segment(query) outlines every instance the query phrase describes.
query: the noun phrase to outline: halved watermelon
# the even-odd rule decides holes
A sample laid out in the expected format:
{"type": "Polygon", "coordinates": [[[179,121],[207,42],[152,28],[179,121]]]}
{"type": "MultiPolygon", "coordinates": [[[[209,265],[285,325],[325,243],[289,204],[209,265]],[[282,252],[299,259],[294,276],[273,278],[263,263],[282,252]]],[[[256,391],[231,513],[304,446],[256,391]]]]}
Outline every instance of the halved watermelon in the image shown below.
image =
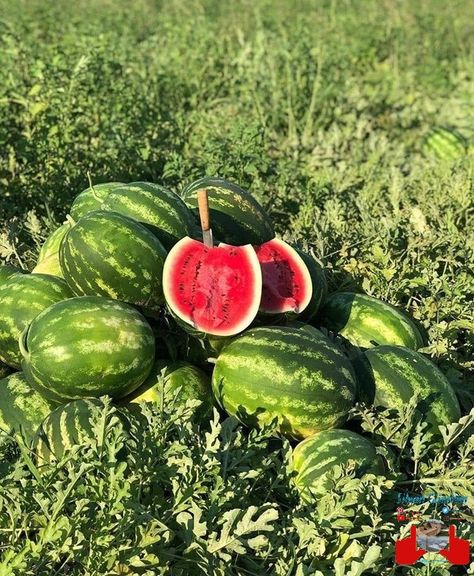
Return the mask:
{"type": "Polygon", "coordinates": [[[269,314],[294,313],[298,314],[304,311],[311,301],[313,293],[312,279],[308,268],[303,259],[297,251],[281,239],[275,238],[265,243],[254,247],[262,270],[263,285],[262,290],[262,297],[260,305],[260,311],[269,314]]]}
{"type": "Polygon", "coordinates": [[[186,324],[198,331],[218,336],[228,336],[237,334],[247,328],[254,319],[258,311],[262,292],[262,275],[257,255],[251,245],[233,246],[224,244],[211,248],[196,240],[186,237],[178,242],[170,251],[166,259],[163,271],[163,286],[165,298],[172,313],[186,324]]]}

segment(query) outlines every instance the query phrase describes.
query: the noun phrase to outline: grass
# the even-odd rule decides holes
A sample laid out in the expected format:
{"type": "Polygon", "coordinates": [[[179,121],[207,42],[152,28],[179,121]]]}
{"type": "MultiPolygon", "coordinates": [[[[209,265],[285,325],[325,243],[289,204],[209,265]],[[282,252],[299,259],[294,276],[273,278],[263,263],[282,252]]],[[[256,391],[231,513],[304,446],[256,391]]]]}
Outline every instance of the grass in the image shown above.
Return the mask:
{"type": "MultiPolygon", "coordinates": [[[[331,289],[360,289],[409,310],[429,334],[426,353],[439,364],[457,390],[466,413],[473,407],[474,289],[474,221],[471,156],[444,163],[423,153],[422,141],[431,127],[450,124],[472,140],[472,80],[473,44],[465,2],[433,0],[390,1],[237,0],[233,3],[191,0],[138,0],[16,1],[0,0],[0,212],[2,228],[0,251],[2,258],[32,268],[40,242],[65,216],[75,195],[92,182],[152,180],[178,191],[197,177],[219,174],[251,190],[272,215],[279,233],[310,248],[326,267],[331,289]]],[[[314,556],[318,546],[346,549],[338,535],[323,538],[320,526],[304,532],[314,556]]],[[[33,562],[15,571],[0,564],[0,574],[54,574],[49,563],[42,573],[33,562]]],[[[389,556],[376,561],[376,574],[391,570],[389,556]]],[[[96,567],[82,568],[85,574],[104,574],[96,567]]],[[[310,568],[295,569],[295,575],[313,574],[310,568]]],[[[99,547],[90,553],[99,560],[99,547]]]]}

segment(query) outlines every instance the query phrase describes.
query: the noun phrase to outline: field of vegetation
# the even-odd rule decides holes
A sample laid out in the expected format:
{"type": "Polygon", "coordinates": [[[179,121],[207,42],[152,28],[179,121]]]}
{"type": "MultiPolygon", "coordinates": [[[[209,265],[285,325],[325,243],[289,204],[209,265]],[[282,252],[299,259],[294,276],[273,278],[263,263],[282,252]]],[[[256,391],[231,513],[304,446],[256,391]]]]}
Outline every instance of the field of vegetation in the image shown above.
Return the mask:
{"type": "MultiPolygon", "coordinates": [[[[91,182],[151,180],[178,192],[198,177],[220,175],[251,191],[271,216],[280,236],[312,252],[323,263],[330,290],[363,291],[407,310],[426,332],[428,345],[422,351],[443,370],[457,393],[465,418],[445,429],[443,445],[432,445],[411,403],[401,412],[354,407],[351,426],[372,434],[382,453],[394,455],[387,475],[357,478],[339,467],[329,477],[327,494],[307,503],[291,485],[287,465],[292,443],[275,437],[271,428],[250,432],[233,419],[216,413],[207,431],[194,423],[192,404],[147,409],[125,429],[112,405],[97,415],[95,439],[40,475],[20,436],[0,435],[0,576],[109,575],[318,576],[474,573],[474,565],[456,568],[427,563],[404,568],[394,564],[394,544],[401,531],[395,517],[397,491],[464,495],[474,509],[473,416],[467,416],[474,406],[474,195],[472,187],[473,155],[443,160],[427,152],[423,144],[432,127],[450,126],[472,142],[474,137],[472,28],[466,14],[470,2],[433,0],[321,0],[237,0],[228,3],[215,0],[16,0],[0,0],[0,261],[31,270],[43,240],[63,221],[75,196],[91,182]]],[[[465,523],[460,534],[468,539],[474,524],[465,523]]],[[[421,514],[429,514],[428,504],[418,505],[421,514]]]]}

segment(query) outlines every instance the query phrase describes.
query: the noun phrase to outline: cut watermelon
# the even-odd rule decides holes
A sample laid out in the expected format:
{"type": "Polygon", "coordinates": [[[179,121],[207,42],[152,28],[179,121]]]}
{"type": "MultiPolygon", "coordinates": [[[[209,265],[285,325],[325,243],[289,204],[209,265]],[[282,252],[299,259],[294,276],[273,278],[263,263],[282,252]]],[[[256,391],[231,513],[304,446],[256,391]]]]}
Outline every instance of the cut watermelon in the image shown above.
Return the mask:
{"type": "Polygon", "coordinates": [[[227,336],[234,335],[244,330],[254,319],[259,309],[262,287],[262,274],[257,256],[251,244],[237,247],[224,244],[211,248],[196,240],[185,237],[172,248],[166,259],[163,271],[163,287],[166,300],[171,311],[180,319],[198,331],[218,336],[227,336]]]}
{"type": "Polygon", "coordinates": [[[270,314],[291,313],[299,314],[308,306],[311,300],[313,291],[311,276],[307,266],[297,251],[284,241],[275,238],[255,248],[261,267],[263,280],[262,297],[259,311],[270,314]]]}

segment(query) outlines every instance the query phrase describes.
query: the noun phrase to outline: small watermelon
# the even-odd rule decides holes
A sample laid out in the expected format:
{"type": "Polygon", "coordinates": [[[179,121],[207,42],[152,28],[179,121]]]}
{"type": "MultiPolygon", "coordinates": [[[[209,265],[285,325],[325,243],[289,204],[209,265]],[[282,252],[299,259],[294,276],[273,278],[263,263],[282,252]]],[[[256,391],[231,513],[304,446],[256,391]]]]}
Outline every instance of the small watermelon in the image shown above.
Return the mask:
{"type": "Polygon", "coordinates": [[[152,329],[144,317],[133,307],[117,301],[98,297],[76,297],[49,307],[36,317],[22,335],[20,346],[23,357],[22,366],[29,383],[41,392],[44,397],[54,402],[63,402],[73,399],[109,395],[114,398],[121,398],[129,394],[143,383],[150,372],[154,361],[155,343],[152,329]]]}
{"type": "Polygon", "coordinates": [[[103,209],[118,212],[136,220],[150,228],[167,250],[171,249],[177,241],[186,236],[190,236],[195,224],[193,215],[181,198],[173,192],[157,184],[145,182],[134,182],[113,189],[104,200],[103,209]]]}
{"type": "Polygon", "coordinates": [[[32,271],[32,273],[38,273],[49,274],[54,276],[63,277],[60,265],[59,256],[59,249],[62,240],[70,228],[69,224],[65,223],[54,231],[45,241],[40,250],[35,268],[32,271]]]}
{"type": "Polygon", "coordinates": [[[106,405],[100,398],[87,398],[69,402],[58,407],[45,418],[40,425],[33,440],[32,449],[39,466],[61,460],[74,446],[78,446],[95,441],[99,442],[102,440],[96,430],[100,418],[100,435],[110,425],[127,427],[127,421],[123,414],[116,409],[106,405]]]}
{"type": "Polygon", "coordinates": [[[434,127],[427,135],[425,139],[423,148],[426,155],[433,155],[440,160],[445,161],[453,161],[458,159],[465,155],[468,149],[468,143],[464,136],[456,130],[448,127],[434,127]]]}
{"type": "Polygon", "coordinates": [[[423,337],[416,325],[408,316],[393,306],[376,298],[366,295],[347,292],[341,292],[330,295],[320,311],[320,319],[321,325],[345,338],[353,345],[362,348],[369,348],[380,345],[399,345],[408,347],[416,350],[424,345],[423,337]]]}
{"type": "Polygon", "coordinates": [[[360,477],[366,473],[383,474],[384,470],[383,460],[378,456],[374,444],[364,437],[352,431],[341,429],[332,429],[319,432],[299,443],[293,451],[291,459],[291,469],[295,472],[294,483],[306,499],[310,494],[323,494],[327,489],[321,481],[324,474],[337,465],[344,466],[353,463],[356,476],[360,477]]]}
{"type": "Polygon", "coordinates": [[[307,437],[319,431],[334,427],[344,422],[354,401],[356,385],[350,362],[333,343],[314,327],[309,330],[292,327],[261,327],[248,330],[227,344],[217,358],[212,379],[212,384],[215,396],[224,409],[249,426],[257,426],[278,417],[280,430],[283,434],[297,438],[307,437]]]}
{"type": "Polygon", "coordinates": [[[193,330],[218,336],[228,336],[236,334],[248,327],[255,317],[260,304],[262,285],[262,275],[256,253],[251,245],[237,247],[221,244],[217,247],[209,248],[199,241],[186,237],[179,241],[168,254],[163,271],[163,288],[167,304],[174,315],[193,330]]]}
{"type": "Polygon", "coordinates": [[[435,433],[439,424],[446,425],[456,421],[460,418],[460,407],[455,393],[446,377],[433,363],[417,352],[401,346],[379,346],[367,350],[353,361],[359,384],[359,396],[362,401],[377,406],[400,409],[417,393],[420,397],[422,408],[426,413],[426,420],[435,433]]]}
{"type": "Polygon", "coordinates": [[[209,415],[212,410],[212,393],[210,377],[200,369],[187,362],[180,361],[174,362],[160,359],[156,361],[150,374],[142,386],[133,392],[131,396],[123,400],[134,403],[151,402],[160,406],[164,403],[174,402],[183,403],[190,399],[200,400],[202,404],[199,410],[199,417],[203,418],[209,415]]]}
{"type": "Polygon", "coordinates": [[[25,271],[16,267],[12,265],[0,265],[0,285],[1,285],[12,276],[15,274],[20,273],[25,273],[25,271]]]}
{"type": "Polygon", "coordinates": [[[162,287],[162,274],[166,252],[159,240],[145,227],[129,217],[114,212],[96,211],[89,213],[72,226],[65,236],[60,248],[60,259],[62,272],[68,284],[77,295],[91,295],[104,296],[130,303],[151,311],[157,311],[164,302],[162,287]]]}
{"type": "Polygon", "coordinates": [[[52,411],[54,406],[46,400],[35,390],[28,384],[22,372],[18,372],[0,380],[0,429],[6,431],[23,432],[27,438],[32,438],[38,427],[45,417],[52,411]]]}
{"type": "Polygon", "coordinates": [[[50,275],[38,274],[14,274],[0,286],[0,359],[5,363],[14,368],[20,368],[21,356],[18,344],[18,340],[21,333],[26,328],[36,315],[53,304],[74,296],[64,280],[50,275]]]}
{"type": "Polygon", "coordinates": [[[183,190],[183,198],[188,207],[192,209],[198,219],[198,211],[197,190],[202,189],[207,189],[212,228],[215,234],[222,242],[237,246],[249,244],[257,245],[262,244],[274,238],[275,234],[269,216],[249,192],[230,182],[221,178],[212,178],[206,177],[193,182],[183,190]]]}
{"type": "Polygon", "coordinates": [[[118,182],[110,182],[108,183],[96,184],[90,186],[80,193],[75,199],[71,207],[70,213],[73,219],[77,221],[80,218],[90,212],[101,209],[104,201],[108,194],[115,188],[125,184],[118,182]]]}
{"type": "Polygon", "coordinates": [[[254,247],[262,270],[262,296],[260,306],[260,312],[267,314],[280,314],[289,313],[295,315],[302,313],[308,306],[312,300],[313,294],[313,287],[310,273],[303,259],[297,251],[281,239],[275,238],[265,243],[254,247]]]}

